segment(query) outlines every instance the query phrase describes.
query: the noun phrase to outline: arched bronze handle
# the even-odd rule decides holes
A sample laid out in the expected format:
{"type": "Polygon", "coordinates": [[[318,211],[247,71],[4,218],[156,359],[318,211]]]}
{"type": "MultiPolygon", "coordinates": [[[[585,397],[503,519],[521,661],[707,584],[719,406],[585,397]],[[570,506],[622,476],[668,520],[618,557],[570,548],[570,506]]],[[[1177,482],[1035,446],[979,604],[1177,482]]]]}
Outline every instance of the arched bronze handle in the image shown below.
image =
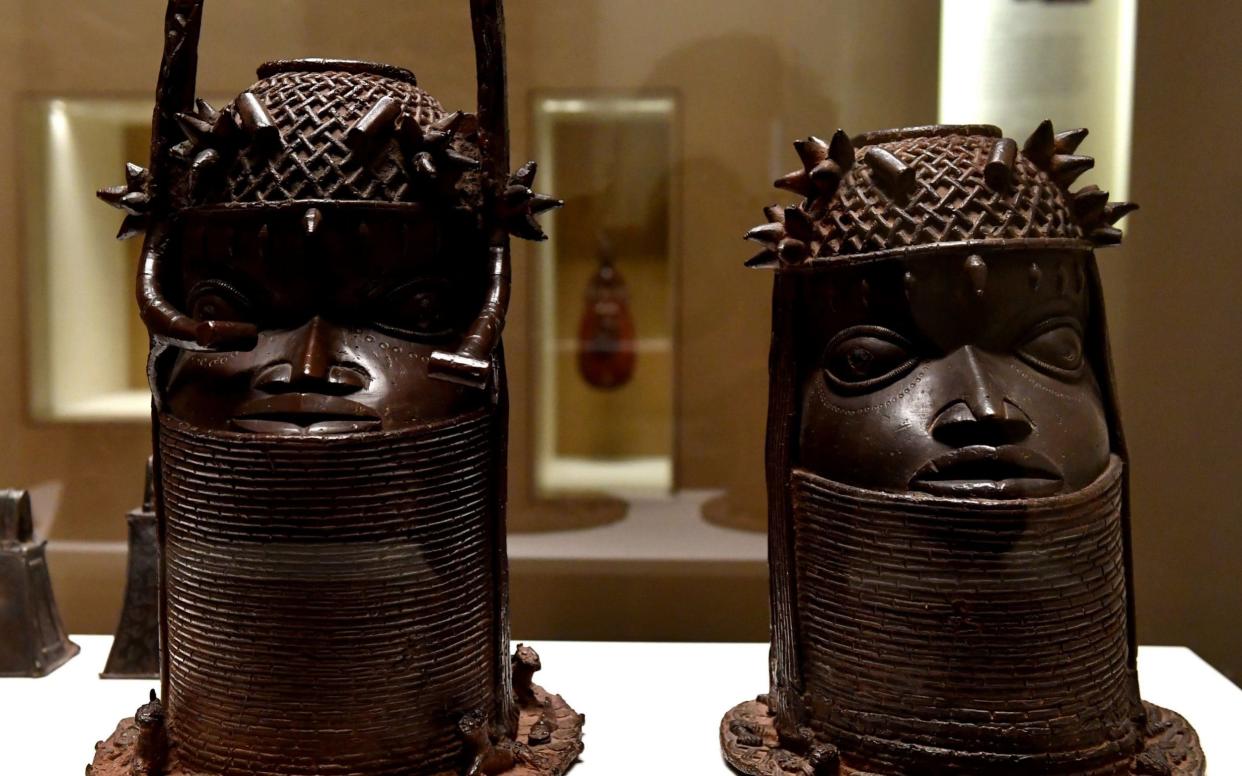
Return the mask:
{"type": "Polygon", "coordinates": [[[477,105],[483,193],[483,227],[489,243],[489,286],[482,308],[456,352],[436,351],[432,356],[429,367],[432,377],[482,389],[491,381],[492,355],[498,345],[508,311],[511,289],[511,255],[509,234],[500,219],[501,196],[508,180],[510,163],[509,152],[506,51],[503,0],[470,0],[475,43],[478,90],[477,105]]]}
{"type": "MultiPolygon", "coordinates": [[[[197,73],[197,64],[204,0],[169,0],[165,21],[165,44],[157,88],[152,131],[151,164],[150,171],[131,170],[126,191],[101,192],[101,197],[123,205],[127,194],[142,198],[143,212],[131,211],[131,215],[147,228],[136,283],[136,292],[140,314],[157,348],[170,346],[187,350],[227,351],[252,349],[257,341],[257,328],[252,324],[223,321],[200,321],[184,313],[168,300],[162,290],[165,257],[168,251],[172,210],[171,198],[173,169],[169,162],[173,147],[180,142],[182,133],[177,116],[194,110],[197,73]]],[[[133,236],[138,230],[128,218],[121,236],[133,236]]]]}

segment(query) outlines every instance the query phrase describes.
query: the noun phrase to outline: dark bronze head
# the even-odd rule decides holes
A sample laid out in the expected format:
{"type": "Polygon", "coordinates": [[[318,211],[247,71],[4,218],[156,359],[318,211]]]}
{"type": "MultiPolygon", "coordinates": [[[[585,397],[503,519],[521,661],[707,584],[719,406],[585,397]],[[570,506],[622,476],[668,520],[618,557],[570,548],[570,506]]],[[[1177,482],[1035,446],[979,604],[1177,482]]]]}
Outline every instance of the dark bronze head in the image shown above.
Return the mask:
{"type": "MultiPolygon", "coordinates": [[[[510,237],[542,238],[535,215],[560,203],[533,193],[534,164],[510,172],[502,0],[471,0],[479,94],[477,116],[446,112],[403,68],[350,61],[304,60],[264,64],[255,84],[219,110],[194,97],[203,0],[168,0],[150,171],[130,165],[126,185],[100,194],[129,213],[121,236],[146,232],[137,287],[141,315],[150,333],[160,570],[160,665],[172,771],[200,773],[448,773],[478,755],[488,771],[518,735],[541,721],[547,694],[518,696],[512,684],[504,523],[508,412],[501,334],[510,298],[510,237]]],[[[100,776],[169,770],[145,765],[153,730],[148,708],[100,747],[93,767],[100,776]]],[[[530,772],[561,774],[579,754],[581,718],[566,710],[557,712],[557,737],[546,737],[530,772]]]]}
{"type": "Polygon", "coordinates": [[[766,249],[749,264],[776,269],[767,456],[772,610],[771,692],[728,713],[721,728],[726,759],[743,773],[818,769],[817,745],[839,753],[826,773],[942,774],[1202,773],[1202,755],[1185,720],[1142,701],[1137,684],[1126,453],[1117,413],[1094,249],[1121,241],[1114,223],[1133,208],[1095,187],[1068,189],[1093,160],[1075,153],[1087,131],[1057,132],[1045,121],[1022,147],[991,126],[920,127],[796,144],[804,166],[776,184],[805,197],[796,207],[768,209],[768,223],[748,234],[766,249]],[[1147,720],[1178,731],[1182,743],[1170,748],[1147,720]]]}
{"type": "Polygon", "coordinates": [[[256,337],[253,349],[221,353],[181,351],[170,365],[163,388],[169,413],[203,428],[291,434],[387,430],[452,416],[484,405],[485,393],[431,375],[431,354],[459,349],[488,289],[487,249],[476,214],[479,192],[473,117],[445,113],[408,72],[384,66],[313,61],[266,64],[259,81],[220,114],[204,104],[182,123],[202,131],[184,154],[201,161],[190,183],[194,205],[183,213],[174,236],[181,272],[168,283],[180,306],[191,318],[254,326],[256,337]],[[261,111],[263,124],[276,129],[269,142],[238,143],[247,110],[261,111]]]}
{"type": "Polygon", "coordinates": [[[1119,238],[1110,224],[1131,208],[1107,203],[1107,194],[1091,186],[1071,195],[1068,184],[1089,166],[1089,158],[1072,154],[1086,131],[1057,134],[1045,123],[1019,154],[1016,144],[991,127],[930,127],[861,136],[852,142],[839,132],[830,144],[813,139],[797,144],[806,167],[778,183],[808,196],[804,206],[769,211],[770,224],[750,234],[769,248],[751,264],[773,266],[791,275],[800,425],[794,464],[841,483],[875,489],[994,499],[1048,496],[1084,488],[1105,470],[1110,452],[1109,412],[1100,386],[1107,366],[1100,323],[1093,248],[1119,238]]]}
{"type": "Polygon", "coordinates": [[[130,213],[122,236],[147,230],[138,298],[156,345],[152,362],[152,384],[162,410],[204,429],[307,435],[384,430],[460,415],[488,403],[492,365],[509,298],[508,235],[542,239],[534,216],[559,202],[531,192],[535,167],[509,175],[481,150],[488,131],[473,114],[450,113],[418,86],[412,73],[392,66],[319,59],[264,64],[259,81],[220,111],[200,100],[174,117],[182,140],[155,154],[162,176],[130,166],[129,183],[100,195],[130,213]]]}

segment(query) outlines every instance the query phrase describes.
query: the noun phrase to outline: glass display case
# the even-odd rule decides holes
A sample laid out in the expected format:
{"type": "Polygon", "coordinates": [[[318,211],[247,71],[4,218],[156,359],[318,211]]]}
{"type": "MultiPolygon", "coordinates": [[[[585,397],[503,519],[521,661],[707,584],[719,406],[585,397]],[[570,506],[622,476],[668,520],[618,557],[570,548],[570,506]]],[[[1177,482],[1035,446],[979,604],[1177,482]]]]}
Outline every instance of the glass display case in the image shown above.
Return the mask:
{"type": "MultiPolygon", "coordinates": [[[[764,639],[767,623],[765,460],[771,279],[742,267],[753,252],[741,239],[763,208],[781,199],[770,183],[793,167],[795,138],[944,122],[996,123],[1021,138],[1048,116],[1060,127],[1089,126],[1099,167],[1080,180],[1141,201],[1130,165],[1140,5],[1136,0],[1045,2],[1037,0],[782,0],[771,2],[687,0],[524,0],[508,8],[513,160],[540,159],[539,188],[566,201],[564,209],[543,219],[549,240],[515,247],[513,309],[504,335],[512,390],[509,475],[515,621],[519,636],[764,639]],[[720,606],[724,590],[747,606],[720,606]],[[619,616],[596,615],[605,598],[619,616]]],[[[21,2],[0,88],[18,116],[0,137],[21,196],[0,201],[13,295],[5,342],[21,366],[8,388],[15,451],[0,459],[0,474],[22,486],[56,480],[64,490],[51,548],[69,556],[53,564],[77,584],[60,595],[71,629],[110,630],[115,616],[90,589],[112,589],[119,607],[125,562],[118,550],[149,448],[146,337],[132,298],[138,244],[111,242],[116,214],[93,199],[93,190],[117,182],[126,161],[146,159],[159,20],[150,2],[79,3],[21,2]]],[[[204,31],[200,90],[210,99],[249,84],[261,59],[315,55],[384,61],[408,67],[447,105],[474,105],[473,63],[464,2],[359,0],[348,20],[326,0],[215,0],[204,31]]],[[[1102,266],[1115,330],[1142,313],[1129,303],[1129,262],[1111,259],[1102,266]]],[[[1137,347],[1117,335],[1123,387],[1138,374],[1137,347]]]]}
{"type": "Polygon", "coordinates": [[[595,490],[623,495],[671,494],[674,489],[675,389],[676,338],[673,324],[677,291],[676,236],[680,231],[673,167],[679,155],[675,95],[614,95],[535,94],[533,120],[536,156],[543,160],[549,188],[563,198],[573,217],[549,219],[548,240],[539,246],[533,303],[537,324],[534,465],[537,492],[542,496],[595,490]]]}

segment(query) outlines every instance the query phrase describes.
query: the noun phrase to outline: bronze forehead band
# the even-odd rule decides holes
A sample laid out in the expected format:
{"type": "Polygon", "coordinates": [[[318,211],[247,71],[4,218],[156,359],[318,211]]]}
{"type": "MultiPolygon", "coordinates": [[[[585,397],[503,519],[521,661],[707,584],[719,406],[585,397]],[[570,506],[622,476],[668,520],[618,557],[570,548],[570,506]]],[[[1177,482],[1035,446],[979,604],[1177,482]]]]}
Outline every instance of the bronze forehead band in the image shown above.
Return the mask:
{"type": "Polygon", "coordinates": [[[270,204],[265,203],[217,205],[188,209],[176,215],[175,220],[183,225],[201,229],[207,227],[248,230],[265,230],[269,228],[287,228],[311,236],[328,233],[357,233],[364,237],[371,236],[376,230],[409,227],[424,227],[431,223],[443,226],[445,222],[432,209],[418,203],[404,203],[321,201],[308,200],[270,204]]]}
{"type": "Polygon", "coordinates": [[[1089,240],[1061,238],[1031,238],[1025,239],[991,240],[987,239],[907,246],[862,254],[814,257],[798,264],[783,264],[774,257],[771,261],[747,264],[752,268],[774,269],[782,273],[804,274],[821,272],[893,261],[902,261],[932,255],[977,254],[985,258],[998,254],[1032,251],[1064,251],[1090,255],[1096,247],[1089,240]]]}
{"type": "Polygon", "coordinates": [[[251,219],[256,217],[273,216],[279,217],[291,214],[299,216],[313,208],[323,214],[339,213],[354,216],[362,214],[375,213],[386,216],[426,216],[430,210],[425,204],[417,202],[394,202],[338,200],[317,200],[311,199],[279,202],[234,203],[186,208],[179,213],[183,216],[205,216],[213,218],[228,218],[251,219]]]}
{"type": "MultiPolygon", "coordinates": [[[[252,234],[259,236],[258,249],[262,253],[272,232],[294,233],[317,243],[330,234],[353,241],[360,240],[366,251],[373,251],[376,240],[384,241],[399,251],[408,251],[413,242],[421,242],[431,227],[439,229],[452,224],[420,204],[324,201],[302,201],[265,205],[228,205],[200,207],[184,211],[176,217],[182,228],[182,239],[193,239],[215,229],[231,235],[252,234]]],[[[456,230],[468,232],[473,228],[468,224],[459,224],[456,230]]]]}

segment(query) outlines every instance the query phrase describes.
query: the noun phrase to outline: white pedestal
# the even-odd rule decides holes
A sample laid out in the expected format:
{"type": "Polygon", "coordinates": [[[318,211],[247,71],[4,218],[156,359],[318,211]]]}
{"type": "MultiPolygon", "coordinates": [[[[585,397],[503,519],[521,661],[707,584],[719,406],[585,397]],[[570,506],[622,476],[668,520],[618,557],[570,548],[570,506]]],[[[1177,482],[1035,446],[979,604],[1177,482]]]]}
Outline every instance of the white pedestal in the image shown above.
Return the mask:
{"type": "MultiPolygon", "coordinates": [[[[767,690],[767,645],[758,644],[534,642],[545,667],[536,680],[586,715],[585,752],[573,776],[667,776],[730,774],[719,753],[718,726],[723,713],[737,703],[767,690]],[[671,727],[667,734],[652,735],[653,723],[671,727]],[[660,712],[652,717],[653,703],[660,712]]],[[[109,637],[74,636],[83,652],[47,679],[0,680],[0,774],[7,776],[79,776],[93,757],[93,743],[110,735],[119,719],[134,714],[156,682],[98,680],[112,641],[109,637]]],[[[1185,647],[1145,647],[1140,650],[1139,669],[1144,699],[1182,713],[1200,733],[1212,776],[1242,775],[1242,743],[1235,727],[1242,716],[1242,691],[1185,647]]]]}

